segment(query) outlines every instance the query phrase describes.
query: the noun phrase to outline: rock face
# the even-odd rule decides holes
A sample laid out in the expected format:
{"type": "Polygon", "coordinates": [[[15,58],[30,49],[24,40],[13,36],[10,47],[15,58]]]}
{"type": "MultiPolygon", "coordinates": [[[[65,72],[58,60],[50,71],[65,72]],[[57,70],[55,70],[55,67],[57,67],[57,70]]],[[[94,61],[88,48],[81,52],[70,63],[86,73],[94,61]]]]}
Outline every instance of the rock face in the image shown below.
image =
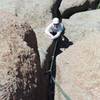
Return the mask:
{"type": "Polygon", "coordinates": [[[100,27],[99,21],[97,22],[90,22],[78,20],[63,20],[64,25],[66,29],[65,32],[65,34],[64,35],[71,41],[75,42],[81,40],[82,40],[83,37],[87,37],[87,35],[93,33],[94,31],[97,32],[95,31],[100,31],[99,27],[100,27]]]}
{"type": "Polygon", "coordinates": [[[37,49],[37,43],[35,34],[30,26],[26,23],[22,21],[8,13],[0,12],[0,51],[0,100],[40,100],[41,96],[39,97],[40,93],[42,95],[40,92],[39,87],[40,89],[40,75],[41,77],[40,70],[40,64],[39,57],[37,49]]]}
{"type": "Polygon", "coordinates": [[[4,9],[3,10],[11,13],[27,21],[31,24],[32,28],[36,29],[35,30],[35,31],[37,38],[38,43],[39,47],[38,45],[39,49],[41,58],[44,58],[44,59],[40,59],[42,60],[41,64],[44,60],[46,55],[47,51],[47,50],[52,43],[52,41],[46,37],[46,35],[44,33],[45,28],[47,24],[51,21],[52,17],[52,16],[57,15],[57,14],[53,12],[58,12],[57,11],[59,6],[56,6],[60,4],[56,2],[59,2],[59,0],[42,0],[44,1],[38,0],[27,0],[29,1],[25,0],[0,0],[0,9],[4,9]],[[53,13],[55,14],[53,15],[52,13],[53,13]],[[45,42],[46,40],[46,44],[45,42]],[[54,11],[51,11],[52,10],[54,11]]]}
{"type": "MultiPolygon", "coordinates": [[[[50,39],[47,34],[44,33],[45,28],[43,27],[44,28],[35,29],[36,34],[38,42],[38,47],[40,55],[41,65],[43,65],[44,61],[45,58],[46,60],[46,55],[47,55],[49,51],[52,51],[50,50],[48,51],[49,48],[52,47],[53,40],[50,39]]],[[[50,54],[50,53],[49,52],[49,54],[50,54]]]]}
{"type": "MultiPolygon", "coordinates": [[[[100,21],[98,17],[96,16],[100,15],[99,10],[95,10],[86,12],[83,13],[79,13],[74,15],[68,20],[63,20],[63,22],[65,26],[65,36],[69,38],[69,40],[73,42],[73,45],[68,48],[64,50],[61,51],[64,52],[57,56],[57,60],[56,75],[56,79],[64,90],[68,96],[72,100],[99,100],[100,98],[100,83],[99,79],[100,75],[99,69],[100,63],[99,59],[100,59],[99,52],[100,54],[99,46],[99,42],[100,34],[99,36],[100,31],[99,26],[100,28],[100,21]],[[88,21],[86,20],[89,19],[88,21]]],[[[56,90],[55,96],[55,100],[65,100],[64,96],[62,94],[56,86],[55,92],[56,90]]]]}
{"type": "Polygon", "coordinates": [[[45,27],[45,24],[51,20],[53,16],[54,17],[56,16],[59,17],[60,15],[60,13],[61,11],[62,17],[67,17],[77,12],[82,11],[88,10],[89,8],[94,9],[96,8],[99,2],[99,0],[73,0],[75,1],[71,0],[42,0],[44,1],[39,0],[35,1],[37,0],[27,0],[29,1],[25,0],[0,0],[0,9],[2,9],[2,10],[10,12],[17,16],[21,17],[22,19],[26,20],[35,28],[39,27],[44,25],[45,27]],[[59,13],[58,7],[60,10],[60,11],[59,13]]]}
{"type": "Polygon", "coordinates": [[[21,17],[23,20],[23,18],[28,21],[32,26],[33,24],[33,27],[38,27],[43,25],[49,21],[52,17],[51,8],[53,4],[54,4],[56,0],[42,0],[44,1],[38,0],[27,0],[29,1],[25,0],[0,0],[0,9],[2,9],[6,11],[10,12],[16,15],[17,16],[21,17]]]}
{"type": "Polygon", "coordinates": [[[100,17],[99,19],[100,14],[100,10],[92,10],[94,11],[90,11],[79,13],[78,13],[74,15],[68,20],[66,19],[65,21],[65,19],[61,21],[64,23],[65,29],[66,27],[65,34],[64,35],[70,39],[70,40],[74,42],[80,40],[84,37],[85,37],[89,34],[93,33],[94,32],[100,31],[100,27],[99,29],[100,25],[100,17]]]}
{"type": "MultiPolygon", "coordinates": [[[[99,69],[100,63],[100,49],[99,51],[100,44],[99,46],[100,39],[99,41],[100,36],[99,33],[95,33],[88,36],[88,37],[83,39],[83,40],[77,42],[72,46],[64,51],[62,54],[57,57],[57,81],[59,81],[60,85],[64,90],[66,93],[71,99],[72,100],[99,100],[100,98],[100,80],[99,82],[100,73],[99,69]]],[[[56,88],[56,93],[55,100],[65,100],[65,99],[59,90],[59,89],[56,88]]]]}
{"type": "MultiPolygon", "coordinates": [[[[60,13],[58,9],[59,8],[61,12],[63,18],[66,18],[76,12],[87,10],[91,8],[92,9],[96,8],[97,4],[98,4],[99,0],[78,0],[74,1],[68,0],[70,1],[60,0],[8,0],[0,0],[0,9],[11,13],[18,17],[22,18],[19,22],[16,17],[11,18],[13,17],[10,15],[6,15],[3,13],[0,14],[4,16],[0,16],[0,31],[1,49],[1,64],[0,66],[5,66],[1,68],[2,75],[1,79],[1,98],[6,97],[15,100],[34,100],[48,100],[47,95],[48,97],[49,80],[49,76],[44,75],[44,73],[48,70],[50,66],[49,66],[51,59],[53,48],[54,45],[52,40],[51,40],[45,35],[44,31],[47,24],[51,21],[52,17],[56,16],[60,17],[60,13]],[[21,20],[25,20],[30,23],[30,24],[35,31],[38,43],[38,48],[39,49],[37,51],[36,39],[34,33],[31,28],[27,24],[22,22],[21,20]],[[40,57],[40,61],[39,58],[38,51],[39,50],[40,57]],[[7,92],[3,91],[2,90],[7,90],[7,92]],[[40,65],[41,63],[41,67],[40,69],[40,65]],[[4,47],[2,46],[5,45],[4,47]],[[6,82],[4,81],[7,80],[6,82]],[[5,84],[7,83],[8,85],[5,84]]],[[[88,36],[88,34],[91,34],[100,30],[98,21],[95,21],[87,23],[87,20],[83,18],[84,20],[82,21],[73,16],[68,20],[63,20],[66,29],[65,32],[65,36],[72,41],[75,42],[82,40],[83,38],[88,36]]],[[[98,15],[99,15],[99,10],[97,11],[98,15]]],[[[82,92],[81,89],[80,92],[82,92]]],[[[84,95],[86,95],[85,92],[84,95]]],[[[99,16],[98,19],[99,21],[99,16]]]]}
{"type": "Polygon", "coordinates": [[[93,22],[99,22],[100,18],[99,15],[100,17],[100,9],[96,9],[96,10],[89,11],[78,13],[75,14],[70,17],[70,20],[82,20],[80,21],[84,20],[82,21],[93,22]]]}
{"type": "Polygon", "coordinates": [[[98,0],[62,0],[60,7],[61,8],[59,8],[63,18],[67,18],[71,16],[73,14],[77,12],[85,11],[89,9],[96,9],[98,4],[100,1],[98,0]]]}

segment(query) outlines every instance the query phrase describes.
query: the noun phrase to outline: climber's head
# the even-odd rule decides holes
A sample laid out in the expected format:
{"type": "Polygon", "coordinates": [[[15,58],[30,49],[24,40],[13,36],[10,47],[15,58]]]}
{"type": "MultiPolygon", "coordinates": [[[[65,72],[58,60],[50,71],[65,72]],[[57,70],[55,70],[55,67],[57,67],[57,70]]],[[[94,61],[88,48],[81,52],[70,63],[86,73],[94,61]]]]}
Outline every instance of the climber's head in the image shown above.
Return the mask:
{"type": "Polygon", "coordinates": [[[52,19],[54,20],[52,21],[54,25],[58,25],[60,23],[59,18],[56,17],[52,19]]]}

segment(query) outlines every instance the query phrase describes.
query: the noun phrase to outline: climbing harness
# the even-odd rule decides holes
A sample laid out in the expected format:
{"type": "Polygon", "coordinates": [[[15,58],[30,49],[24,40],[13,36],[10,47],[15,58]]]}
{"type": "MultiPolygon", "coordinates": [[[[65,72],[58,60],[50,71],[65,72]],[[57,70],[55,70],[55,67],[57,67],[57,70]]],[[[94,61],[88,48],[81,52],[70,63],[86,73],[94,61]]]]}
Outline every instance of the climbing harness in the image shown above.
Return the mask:
{"type": "Polygon", "coordinates": [[[53,74],[55,70],[54,65],[55,56],[57,48],[57,45],[59,41],[59,38],[55,40],[55,43],[52,57],[51,61],[50,70],[48,71],[50,74],[50,81],[52,85],[52,82],[57,86],[59,90],[62,94],[64,96],[65,100],[72,100],[70,98],[61,87],[57,81],[56,82],[55,78],[53,74]]]}

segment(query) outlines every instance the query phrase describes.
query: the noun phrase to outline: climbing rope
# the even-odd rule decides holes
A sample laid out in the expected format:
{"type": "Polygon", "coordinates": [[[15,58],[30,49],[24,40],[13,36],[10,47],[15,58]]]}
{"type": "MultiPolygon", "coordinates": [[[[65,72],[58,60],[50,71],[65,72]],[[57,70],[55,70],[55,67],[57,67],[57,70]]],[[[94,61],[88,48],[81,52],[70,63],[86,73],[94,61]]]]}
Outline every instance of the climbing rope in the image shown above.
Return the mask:
{"type": "Polygon", "coordinates": [[[53,78],[55,77],[51,77],[51,78],[59,90],[59,92],[60,90],[62,94],[65,98],[65,100],[72,100],[70,98],[66,93],[61,87],[58,82],[53,78]]]}
{"type": "Polygon", "coordinates": [[[55,71],[54,66],[55,54],[56,54],[57,46],[59,39],[58,39],[54,41],[56,42],[55,43],[52,57],[51,64],[49,72],[50,72],[50,81],[54,83],[58,88],[60,92],[61,92],[65,99],[66,100],[72,100],[70,98],[61,87],[57,81],[56,81],[54,76],[53,73],[55,71]]]}

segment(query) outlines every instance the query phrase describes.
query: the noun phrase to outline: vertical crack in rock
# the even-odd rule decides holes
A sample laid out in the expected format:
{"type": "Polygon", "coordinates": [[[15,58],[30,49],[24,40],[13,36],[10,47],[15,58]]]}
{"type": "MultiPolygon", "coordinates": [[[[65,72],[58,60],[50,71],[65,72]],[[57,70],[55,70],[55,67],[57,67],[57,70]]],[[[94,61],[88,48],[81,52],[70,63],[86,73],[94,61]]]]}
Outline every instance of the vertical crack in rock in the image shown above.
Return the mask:
{"type": "Polygon", "coordinates": [[[51,9],[53,19],[55,17],[57,17],[61,19],[61,14],[59,10],[60,5],[62,1],[63,0],[56,0],[51,9]]]}
{"type": "MultiPolygon", "coordinates": [[[[70,5],[70,8],[65,7],[67,8],[62,12],[61,17],[64,18],[68,18],[74,14],[80,12],[90,10],[96,9],[100,1],[99,0],[89,1],[91,0],[86,0],[83,4],[77,5],[76,3],[76,6],[71,5],[73,6],[70,5]]],[[[62,6],[63,6],[63,5],[62,4],[62,6]]]]}

